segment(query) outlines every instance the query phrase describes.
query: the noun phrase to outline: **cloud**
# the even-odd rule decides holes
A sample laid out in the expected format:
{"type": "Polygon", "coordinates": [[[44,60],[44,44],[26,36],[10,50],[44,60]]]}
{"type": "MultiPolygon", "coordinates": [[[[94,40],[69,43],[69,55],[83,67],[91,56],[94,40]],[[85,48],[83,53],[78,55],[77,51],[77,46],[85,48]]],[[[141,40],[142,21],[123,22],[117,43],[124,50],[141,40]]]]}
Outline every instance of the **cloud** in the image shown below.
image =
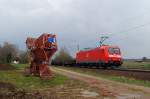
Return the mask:
{"type": "Polygon", "coordinates": [[[108,35],[112,33],[116,35],[111,36],[107,42],[121,47],[122,51],[124,57],[133,57],[133,58],[146,56],[150,58],[150,55],[147,54],[150,49],[150,47],[146,45],[150,42],[149,25],[145,26],[145,27],[130,31],[126,33],[118,32],[121,31],[128,30],[128,29],[148,22],[150,17],[150,9],[148,0],[114,0],[56,0],[0,0],[0,25],[1,29],[0,30],[0,42],[9,41],[18,44],[21,49],[25,49],[25,41],[27,36],[38,37],[41,33],[46,32],[56,32],[58,36],[59,46],[60,47],[66,46],[73,56],[76,51],[78,43],[81,49],[87,47],[97,47],[99,39],[102,34],[108,35]],[[139,54],[139,50],[136,49],[141,49],[139,54]]]}
{"type": "Polygon", "coordinates": [[[12,1],[8,0],[1,0],[0,3],[0,9],[1,15],[12,16],[50,16],[58,13],[63,14],[65,11],[67,7],[72,0],[10,0],[12,1]]]}

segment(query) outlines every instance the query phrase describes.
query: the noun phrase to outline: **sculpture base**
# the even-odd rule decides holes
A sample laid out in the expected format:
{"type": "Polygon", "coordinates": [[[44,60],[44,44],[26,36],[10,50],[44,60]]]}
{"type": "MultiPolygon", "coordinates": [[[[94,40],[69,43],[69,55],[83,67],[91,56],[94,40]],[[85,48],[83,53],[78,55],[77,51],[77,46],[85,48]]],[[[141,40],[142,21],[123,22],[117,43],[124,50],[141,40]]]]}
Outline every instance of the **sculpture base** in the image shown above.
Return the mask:
{"type": "Polygon", "coordinates": [[[47,64],[41,64],[35,65],[37,64],[30,64],[32,65],[28,68],[25,68],[25,76],[31,76],[29,75],[38,76],[42,79],[50,79],[54,76],[53,75],[47,64]]]}

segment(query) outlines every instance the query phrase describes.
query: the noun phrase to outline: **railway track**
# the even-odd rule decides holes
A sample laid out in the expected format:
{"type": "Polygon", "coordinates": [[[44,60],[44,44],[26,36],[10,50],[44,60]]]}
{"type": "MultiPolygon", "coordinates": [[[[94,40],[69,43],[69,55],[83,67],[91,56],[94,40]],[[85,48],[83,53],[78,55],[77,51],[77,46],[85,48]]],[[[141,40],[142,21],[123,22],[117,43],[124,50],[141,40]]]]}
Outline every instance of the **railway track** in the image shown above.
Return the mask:
{"type": "Polygon", "coordinates": [[[119,69],[115,69],[105,70],[103,71],[105,72],[111,75],[111,74],[114,75],[119,76],[123,76],[131,78],[143,80],[147,80],[150,81],[150,70],[146,70],[134,69],[125,69],[121,68],[123,69],[117,68],[119,69]]]}
{"type": "Polygon", "coordinates": [[[127,71],[136,72],[141,72],[150,73],[150,70],[146,70],[136,69],[130,69],[122,68],[118,68],[113,70],[123,71],[127,71]]]}
{"type": "Polygon", "coordinates": [[[81,68],[77,67],[71,67],[73,68],[77,68],[83,71],[89,71],[102,74],[107,75],[119,76],[122,77],[122,76],[125,77],[136,79],[148,81],[150,81],[150,70],[146,70],[134,69],[127,69],[123,68],[111,69],[104,69],[90,68],[85,68],[79,67],[81,68]]]}

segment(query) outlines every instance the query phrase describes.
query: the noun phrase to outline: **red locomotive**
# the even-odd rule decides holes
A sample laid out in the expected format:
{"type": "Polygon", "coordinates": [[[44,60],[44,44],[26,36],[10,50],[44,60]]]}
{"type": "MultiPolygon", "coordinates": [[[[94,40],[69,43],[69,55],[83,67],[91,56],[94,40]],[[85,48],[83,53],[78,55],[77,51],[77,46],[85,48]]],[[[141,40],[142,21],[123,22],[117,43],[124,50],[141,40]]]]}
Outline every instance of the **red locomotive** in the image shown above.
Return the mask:
{"type": "Polygon", "coordinates": [[[81,66],[95,66],[99,67],[100,66],[105,68],[110,67],[115,67],[113,66],[117,67],[121,66],[122,62],[122,58],[120,48],[116,46],[102,45],[102,46],[92,49],[81,51],[79,51],[76,55],[76,63],[78,67],[78,65],[81,66]]]}

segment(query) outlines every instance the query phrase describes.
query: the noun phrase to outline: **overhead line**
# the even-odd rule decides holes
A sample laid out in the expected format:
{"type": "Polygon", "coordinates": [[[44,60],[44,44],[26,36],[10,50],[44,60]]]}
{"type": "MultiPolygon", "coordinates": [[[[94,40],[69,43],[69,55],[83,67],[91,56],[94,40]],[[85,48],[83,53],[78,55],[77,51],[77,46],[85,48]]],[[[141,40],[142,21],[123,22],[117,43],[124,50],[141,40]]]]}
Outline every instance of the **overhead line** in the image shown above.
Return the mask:
{"type": "MultiPolygon", "coordinates": [[[[140,28],[147,26],[145,25],[150,25],[150,22],[147,23],[133,27],[126,30],[120,31],[116,33],[122,33],[127,32],[140,28]]],[[[116,35],[117,34],[111,33],[110,36],[116,35]]]]}

